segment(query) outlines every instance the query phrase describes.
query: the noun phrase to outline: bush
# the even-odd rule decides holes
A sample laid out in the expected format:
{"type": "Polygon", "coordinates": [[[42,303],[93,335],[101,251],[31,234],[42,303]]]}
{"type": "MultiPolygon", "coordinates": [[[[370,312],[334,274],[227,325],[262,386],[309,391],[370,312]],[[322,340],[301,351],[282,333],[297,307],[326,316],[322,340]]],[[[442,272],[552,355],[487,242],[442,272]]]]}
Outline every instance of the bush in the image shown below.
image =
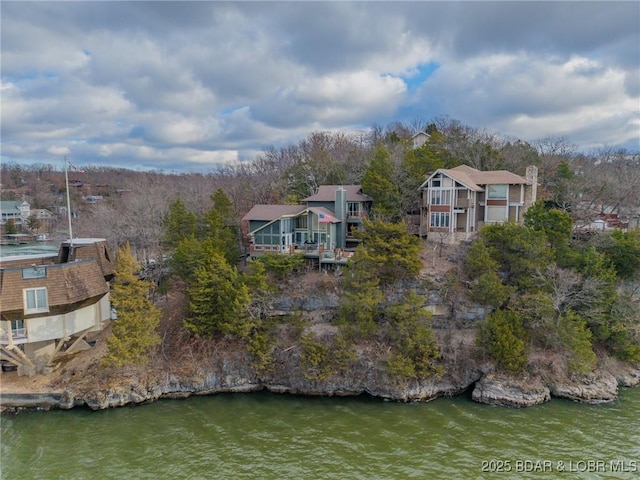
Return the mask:
{"type": "Polygon", "coordinates": [[[480,330],[478,340],[480,346],[487,350],[487,351],[496,362],[498,367],[509,373],[514,374],[521,373],[524,369],[528,360],[525,343],[525,331],[521,318],[516,312],[509,310],[498,310],[489,315],[480,325],[480,330]]]}

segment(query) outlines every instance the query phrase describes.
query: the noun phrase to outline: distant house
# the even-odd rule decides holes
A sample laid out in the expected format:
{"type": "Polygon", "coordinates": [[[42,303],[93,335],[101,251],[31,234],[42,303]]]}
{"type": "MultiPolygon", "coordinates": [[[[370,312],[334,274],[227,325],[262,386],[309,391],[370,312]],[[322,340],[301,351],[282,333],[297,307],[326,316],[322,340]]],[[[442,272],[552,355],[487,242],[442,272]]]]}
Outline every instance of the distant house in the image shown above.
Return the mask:
{"type": "Polygon", "coordinates": [[[411,137],[412,141],[412,144],[414,149],[419,148],[425,144],[429,139],[430,135],[424,132],[419,132],[417,133],[411,137]]]}
{"type": "Polygon", "coordinates": [[[111,317],[108,280],[113,277],[115,270],[114,260],[105,239],[74,239],[72,244],[68,241],[62,243],[58,254],[21,255],[0,257],[0,357],[4,366],[11,365],[17,367],[19,375],[31,375],[45,370],[61,351],[71,352],[87,344],[82,342],[103,329],[111,317]]]}
{"type": "Polygon", "coordinates": [[[533,166],[527,167],[525,178],[505,170],[495,171],[481,171],[465,165],[449,169],[439,169],[431,175],[427,179],[420,187],[422,194],[420,221],[420,234],[428,237],[437,233],[439,239],[446,239],[447,243],[455,243],[469,238],[484,225],[512,221],[520,224],[525,220],[523,216],[528,207],[536,201],[537,189],[537,168],[533,166]]]}
{"type": "Polygon", "coordinates": [[[52,226],[55,220],[55,216],[50,210],[44,209],[32,209],[31,212],[31,216],[35,218],[39,223],[39,227],[36,233],[50,232],[52,226]]]}
{"type": "Polygon", "coordinates": [[[0,226],[3,232],[5,231],[6,225],[9,220],[13,220],[14,224],[19,230],[30,215],[30,204],[25,201],[0,201],[0,226]]]}
{"type": "Polygon", "coordinates": [[[86,197],[85,196],[85,201],[90,204],[94,204],[100,202],[104,200],[104,197],[101,195],[91,195],[86,197]]]}
{"type": "Polygon", "coordinates": [[[249,241],[250,255],[257,255],[268,252],[315,251],[317,255],[321,251],[342,250],[356,245],[358,241],[353,235],[354,231],[362,228],[364,219],[368,217],[372,202],[371,198],[363,193],[360,185],[339,186],[335,185],[322,185],[315,194],[304,199],[302,205],[255,205],[242,219],[243,228],[249,241]]]}

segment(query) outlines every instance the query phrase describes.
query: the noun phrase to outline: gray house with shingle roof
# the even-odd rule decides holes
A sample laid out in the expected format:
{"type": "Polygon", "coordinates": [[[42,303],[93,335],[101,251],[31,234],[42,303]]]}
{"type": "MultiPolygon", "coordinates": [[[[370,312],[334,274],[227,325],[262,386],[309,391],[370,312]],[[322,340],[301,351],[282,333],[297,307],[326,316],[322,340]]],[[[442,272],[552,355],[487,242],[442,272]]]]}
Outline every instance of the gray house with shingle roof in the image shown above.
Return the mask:
{"type": "Polygon", "coordinates": [[[437,234],[438,239],[452,243],[471,238],[483,225],[511,221],[522,224],[525,211],[536,201],[537,189],[537,169],[534,165],[527,167],[526,176],[522,177],[506,170],[494,171],[480,171],[464,164],[450,169],[438,169],[419,187],[422,192],[422,199],[420,221],[420,234],[427,237],[431,234],[437,234]]]}
{"type": "Polygon", "coordinates": [[[251,255],[272,252],[291,253],[297,250],[307,251],[311,249],[329,251],[356,246],[358,240],[353,236],[354,231],[362,228],[364,219],[368,217],[372,202],[371,198],[363,193],[360,185],[322,185],[315,194],[304,199],[302,205],[255,205],[242,219],[243,230],[248,241],[251,255]]]}

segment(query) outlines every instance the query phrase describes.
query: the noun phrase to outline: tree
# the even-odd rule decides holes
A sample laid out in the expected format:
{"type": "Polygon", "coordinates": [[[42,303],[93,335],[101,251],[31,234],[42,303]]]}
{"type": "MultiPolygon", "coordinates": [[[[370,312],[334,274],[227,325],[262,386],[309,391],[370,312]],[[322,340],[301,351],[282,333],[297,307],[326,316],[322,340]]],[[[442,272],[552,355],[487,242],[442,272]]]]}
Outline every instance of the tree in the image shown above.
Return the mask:
{"type": "Polygon", "coordinates": [[[388,150],[381,144],[376,149],[372,160],[362,180],[361,184],[363,189],[368,195],[372,197],[374,206],[372,213],[377,218],[388,221],[392,221],[400,219],[404,213],[400,209],[400,201],[398,188],[391,180],[394,176],[394,166],[390,159],[388,150]]]}
{"type": "Polygon", "coordinates": [[[350,330],[354,331],[355,336],[368,338],[376,332],[381,309],[384,299],[384,295],[379,289],[379,279],[375,272],[359,257],[353,256],[346,266],[343,283],[343,294],[340,298],[339,305],[340,317],[344,324],[348,325],[350,330]]]}
{"type": "Polygon", "coordinates": [[[41,227],[42,225],[39,219],[34,216],[35,215],[30,215],[27,219],[25,225],[28,231],[33,233],[38,231],[41,227]]]}
{"type": "Polygon", "coordinates": [[[516,311],[509,310],[496,310],[481,323],[478,341],[481,347],[485,348],[500,368],[512,374],[522,373],[528,361],[525,340],[525,330],[521,318],[516,311]]]}
{"type": "Polygon", "coordinates": [[[113,307],[117,310],[118,317],[113,324],[111,336],[107,339],[108,351],[103,360],[104,365],[120,366],[144,364],[147,360],[149,350],[159,343],[160,339],[156,331],[161,315],[160,310],[152,304],[148,297],[150,283],[138,279],[136,273],[140,267],[133,257],[128,243],[118,251],[117,266],[111,299],[113,307]]]}
{"type": "Polygon", "coordinates": [[[524,216],[524,225],[536,231],[544,233],[547,239],[548,244],[555,253],[557,262],[564,264],[569,264],[571,253],[568,248],[568,242],[571,236],[573,223],[569,214],[563,211],[556,209],[546,209],[543,201],[539,200],[527,210],[524,216]]]}
{"type": "Polygon", "coordinates": [[[432,328],[430,327],[431,313],[423,308],[423,301],[414,291],[401,300],[401,302],[391,306],[386,310],[385,315],[390,324],[393,343],[392,354],[388,361],[388,367],[391,373],[395,375],[413,378],[425,377],[431,375],[441,375],[443,371],[442,366],[437,363],[440,354],[432,328]]]}
{"type": "Polygon", "coordinates": [[[202,242],[194,237],[185,237],[179,242],[175,251],[172,256],[170,263],[173,273],[188,283],[193,281],[196,269],[200,266],[212,255],[219,253],[214,247],[211,240],[207,239],[202,242]]]}
{"type": "Polygon", "coordinates": [[[606,243],[601,249],[604,253],[611,261],[619,277],[623,279],[632,279],[636,277],[640,274],[640,230],[625,232],[616,230],[611,233],[610,240],[612,241],[606,243]]]}
{"type": "Polygon", "coordinates": [[[165,247],[171,250],[176,249],[181,240],[188,237],[196,238],[197,234],[198,220],[197,216],[193,213],[188,211],[179,197],[175,202],[170,205],[167,214],[164,219],[163,225],[164,233],[162,243],[165,247]]]}
{"type": "Polygon", "coordinates": [[[221,253],[213,251],[202,265],[195,270],[193,280],[187,287],[187,292],[189,299],[189,311],[184,323],[191,332],[202,337],[212,337],[217,333],[235,335],[242,338],[247,338],[252,328],[252,321],[248,314],[251,299],[247,285],[242,282],[236,268],[228,264],[221,253]]]}
{"type": "Polygon", "coordinates": [[[354,256],[358,261],[362,261],[371,272],[378,277],[382,286],[388,285],[398,280],[415,277],[423,266],[419,255],[421,251],[421,244],[418,238],[410,234],[405,223],[390,223],[379,220],[365,222],[365,231],[356,233],[363,243],[356,249],[354,256]]]}
{"type": "Polygon", "coordinates": [[[237,220],[237,216],[234,210],[231,202],[223,190],[219,188],[215,192],[211,197],[213,204],[212,208],[204,214],[204,236],[211,241],[211,245],[217,250],[222,253],[229,264],[234,266],[238,263],[240,258],[239,243],[239,226],[237,220]]]}
{"type": "Polygon", "coordinates": [[[534,274],[538,271],[545,268],[552,260],[552,252],[547,245],[546,236],[544,232],[521,226],[511,222],[485,226],[481,231],[481,235],[492,255],[500,263],[500,271],[505,274],[507,284],[514,285],[523,290],[533,287],[534,274]]]}
{"type": "Polygon", "coordinates": [[[7,220],[5,230],[6,234],[10,235],[17,234],[17,228],[14,219],[11,218],[7,220]]]}

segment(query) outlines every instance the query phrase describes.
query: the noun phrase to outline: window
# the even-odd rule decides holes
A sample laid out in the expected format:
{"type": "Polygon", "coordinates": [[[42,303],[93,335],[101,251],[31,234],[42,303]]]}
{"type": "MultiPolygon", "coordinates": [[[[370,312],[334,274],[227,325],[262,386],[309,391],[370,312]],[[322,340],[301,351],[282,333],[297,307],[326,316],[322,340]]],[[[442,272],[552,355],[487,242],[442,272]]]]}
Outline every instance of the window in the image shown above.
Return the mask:
{"type": "Polygon", "coordinates": [[[46,277],[46,266],[40,266],[34,265],[30,267],[26,267],[22,269],[22,278],[25,279],[42,278],[46,277]]]}
{"type": "Polygon", "coordinates": [[[35,288],[31,289],[24,289],[24,306],[25,314],[33,313],[46,312],[48,311],[47,288],[35,288]]]}
{"type": "Polygon", "coordinates": [[[439,179],[433,179],[432,182],[432,187],[436,188],[441,186],[441,180],[439,179]]]}
{"type": "Polygon", "coordinates": [[[446,212],[435,212],[431,213],[430,220],[430,226],[436,228],[448,228],[450,224],[450,214],[446,212]]]}
{"type": "Polygon", "coordinates": [[[24,320],[20,319],[21,320],[12,320],[11,323],[12,337],[15,339],[22,338],[26,338],[26,329],[24,325],[24,320]]]}
{"type": "Polygon", "coordinates": [[[308,218],[306,212],[304,215],[300,216],[295,219],[297,229],[307,229],[308,227],[308,221],[307,223],[308,218]]]}
{"type": "Polygon", "coordinates": [[[507,199],[507,185],[488,185],[488,199],[507,199]]]}
{"type": "Polygon", "coordinates": [[[351,217],[359,217],[360,215],[360,204],[356,202],[348,202],[347,206],[348,212],[348,216],[351,217]]]}
{"type": "Polygon", "coordinates": [[[503,222],[507,220],[507,207],[503,206],[488,206],[486,213],[486,222],[503,222]]]}
{"type": "Polygon", "coordinates": [[[451,191],[449,190],[435,189],[431,190],[430,203],[432,205],[450,205],[451,191]]]}

